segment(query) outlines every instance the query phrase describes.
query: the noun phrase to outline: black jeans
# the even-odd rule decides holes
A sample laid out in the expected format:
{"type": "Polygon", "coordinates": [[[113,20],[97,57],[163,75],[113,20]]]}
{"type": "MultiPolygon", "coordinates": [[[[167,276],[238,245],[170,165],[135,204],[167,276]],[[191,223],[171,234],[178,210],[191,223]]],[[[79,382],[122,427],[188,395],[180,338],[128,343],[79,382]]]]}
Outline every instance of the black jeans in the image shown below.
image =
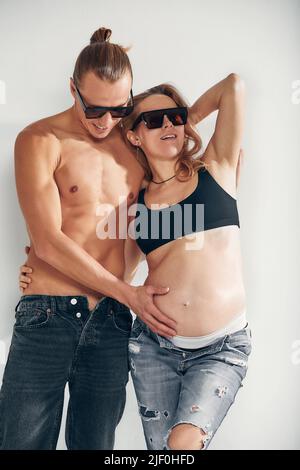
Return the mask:
{"type": "Polygon", "coordinates": [[[132,322],[132,316],[128,307],[109,297],[105,297],[100,300],[93,311],[89,312],[87,296],[78,296],[24,295],[16,305],[16,321],[0,394],[0,449],[55,449],[60,429],[65,387],[68,382],[70,395],[67,414],[66,441],[68,449],[113,449],[115,437],[115,429],[123,414],[125,403],[129,369],[128,354],[128,343],[132,322]]]}

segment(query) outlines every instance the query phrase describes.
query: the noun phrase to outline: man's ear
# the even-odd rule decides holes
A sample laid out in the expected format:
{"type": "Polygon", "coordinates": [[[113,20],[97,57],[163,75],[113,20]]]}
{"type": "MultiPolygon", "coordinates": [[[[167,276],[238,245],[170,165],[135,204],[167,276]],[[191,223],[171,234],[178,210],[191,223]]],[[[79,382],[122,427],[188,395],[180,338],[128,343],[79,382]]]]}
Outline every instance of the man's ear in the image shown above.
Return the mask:
{"type": "Polygon", "coordinates": [[[72,77],[70,77],[70,89],[71,93],[75,100],[75,92],[74,81],[72,77]]]}

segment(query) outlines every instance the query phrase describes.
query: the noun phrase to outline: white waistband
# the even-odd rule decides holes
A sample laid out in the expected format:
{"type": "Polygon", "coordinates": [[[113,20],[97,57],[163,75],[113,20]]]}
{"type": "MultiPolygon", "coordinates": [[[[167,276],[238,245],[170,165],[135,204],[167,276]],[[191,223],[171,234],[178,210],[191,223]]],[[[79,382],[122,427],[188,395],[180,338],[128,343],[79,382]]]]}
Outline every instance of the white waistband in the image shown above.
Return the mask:
{"type": "Polygon", "coordinates": [[[193,337],[181,336],[177,335],[173,337],[169,337],[169,340],[176,346],[180,348],[197,349],[211,344],[219,338],[229,334],[231,334],[243,328],[247,325],[246,315],[246,311],[244,311],[226,325],[210,334],[201,336],[193,337]]]}

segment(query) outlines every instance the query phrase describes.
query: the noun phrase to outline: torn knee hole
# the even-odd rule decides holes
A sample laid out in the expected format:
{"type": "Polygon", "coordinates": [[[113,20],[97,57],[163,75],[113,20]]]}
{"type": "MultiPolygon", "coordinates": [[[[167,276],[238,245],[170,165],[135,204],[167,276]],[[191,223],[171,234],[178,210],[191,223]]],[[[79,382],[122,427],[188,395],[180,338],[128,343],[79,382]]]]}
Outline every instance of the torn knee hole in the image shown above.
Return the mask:
{"type": "Polygon", "coordinates": [[[169,449],[174,450],[201,450],[204,446],[209,436],[203,429],[189,423],[183,423],[177,425],[172,428],[169,434],[167,442],[169,449]]]}

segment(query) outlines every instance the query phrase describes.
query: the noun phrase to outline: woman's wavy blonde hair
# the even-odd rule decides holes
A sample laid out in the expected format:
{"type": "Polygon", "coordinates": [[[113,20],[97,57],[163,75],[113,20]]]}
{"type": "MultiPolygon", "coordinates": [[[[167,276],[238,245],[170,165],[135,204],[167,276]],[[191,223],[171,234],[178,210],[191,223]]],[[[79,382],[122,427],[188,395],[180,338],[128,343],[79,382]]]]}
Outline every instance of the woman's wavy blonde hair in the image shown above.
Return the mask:
{"type": "MultiPolygon", "coordinates": [[[[192,177],[196,171],[202,167],[206,168],[207,164],[203,161],[198,153],[202,148],[202,141],[194,125],[188,119],[184,129],[185,133],[185,138],[183,147],[178,156],[175,167],[175,173],[177,178],[182,181],[186,180],[192,177]]],[[[188,107],[187,103],[175,86],[167,83],[164,83],[149,89],[144,92],[134,96],[134,111],[128,116],[122,119],[120,123],[124,138],[126,142],[131,148],[135,146],[128,141],[127,132],[131,129],[133,124],[139,113],[137,107],[143,100],[152,95],[157,94],[168,96],[174,100],[178,107],[184,106],[188,107]]],[[[144,169],[146,180],[151,181],[153,175],[146,156],[142,149],[137,147],[137,159],[144,169]]]]}

